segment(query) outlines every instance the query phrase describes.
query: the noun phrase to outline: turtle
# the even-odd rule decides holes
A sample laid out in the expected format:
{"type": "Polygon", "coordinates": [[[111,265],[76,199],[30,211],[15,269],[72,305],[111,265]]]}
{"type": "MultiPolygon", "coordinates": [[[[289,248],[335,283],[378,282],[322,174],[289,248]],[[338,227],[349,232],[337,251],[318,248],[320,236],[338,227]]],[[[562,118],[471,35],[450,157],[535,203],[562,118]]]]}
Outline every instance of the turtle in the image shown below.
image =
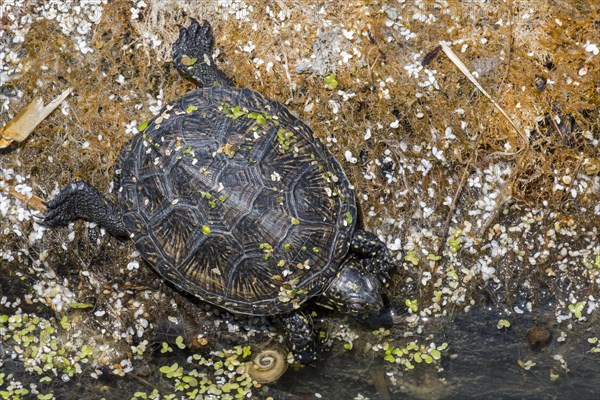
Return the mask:
{"type": "Polygon", "coordinates": [[[180,73],[198,86],[171,102],[122,148],[115,165],[113,187],[117,201],[110,200],[84,180],[67,184],[48,204],[41,221],[45,226],[64,226],[78,219],[94,222],[113,236],[132,240],[140,254],[158,274],[184,292],[233,313],[260,316],[279,316],[285,327],[295,359],[304,364],[316,359],[316,348],[311,318],[300,310],[303,303],[314,297],[319,304],[359,318],[378,313],[383,309],[382,283],[393,262],[385,244],[374,234],[357,228],[357,208],[354,190],[338,161],[307,125],[295,116],[282,104],[250,89],[238,87],[213,61],[214,34],[210,24],[193,19],[188,27],[180,27],[179,37],[172,46],[173,64],[180,73]]]}

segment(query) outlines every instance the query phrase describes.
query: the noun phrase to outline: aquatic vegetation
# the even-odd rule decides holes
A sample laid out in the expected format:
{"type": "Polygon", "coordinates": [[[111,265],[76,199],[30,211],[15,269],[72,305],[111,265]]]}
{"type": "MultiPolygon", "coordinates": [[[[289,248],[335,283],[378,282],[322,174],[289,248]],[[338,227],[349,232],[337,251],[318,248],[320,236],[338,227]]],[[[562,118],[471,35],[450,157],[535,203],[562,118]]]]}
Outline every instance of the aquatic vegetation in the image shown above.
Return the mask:
{"type": "MultiPolygon", "coordinates": [[[[49,320],[28,314],[16,314],[14,315],[0,315],[0,338],[4,351],[13,356],[22,363],[26,371],[38,375],[40,384],[47,383],[57,379],[66,383],[77,374],[86,374],[97,378],[103,363],[102,355],[85,342],[85,338],[77,342],[65,341],[67,337],[61,330],[69,329],[68,318],[64,317],[61,321],[49,320]]],[[[138,391],[132,397],[142,399],[164,398],[179,399],[194,399],[198,396],[209,399],[231,399],[244,398],[262,385],[252,378],[252,364],[248,364],[253,358],[250,346],[237,346],[222,351],[212,351],[204,356],[198,353],[189,354],[184,364],[175,363],[161,366],[159,370],[162,375],[170,384],[165,393],[157,389],[149,392],[138,391]]],[[[25,388],[9,374],[2,372],[0,376],[0,399],[25,399],[30,394],[38,395],[37,399],[53,399],[55,396],[25,388]]],[[[123,376],[135,372],[131,359],[124,359],[117,364],[109,366],[110,373],[123,376]]],[[[173,343],[162,342],[160,353],[182,351],[187,348],[182,337],[178,336],[173,343]]],[[[131,349],[138,358],[146,352],[146,346],[142,345],[131,349]]],[[[272,379],[267,375],[260,375],[259,379],[272,379]]],[[[282,364],[287,365],[285,358],[282,364]]],[[[285,369],[279,371],[279,376],[285,369]]]]}
{"type": "Polygon", "coordinates": [[[433,343],[426,345],[419,345],[417,341],[411,341],[405,345],[397,346],[390,345],[389,343],[382,343],[381,348],[385,353],[384,360],[393,363],[400,364],[407,370],[411,370],[415,368],[415,364],[434,364],[439,363],[442,356],[442,352],[448,348],[448,343],[443,343],[438,346],[433,343]]]}
{"type": "Polygon", "coordinates": [[[508,328],[511,326],[510,321],[509,321],[505,319],[502,319],[498,321],[497,328],[499,329],[508,328]]]}

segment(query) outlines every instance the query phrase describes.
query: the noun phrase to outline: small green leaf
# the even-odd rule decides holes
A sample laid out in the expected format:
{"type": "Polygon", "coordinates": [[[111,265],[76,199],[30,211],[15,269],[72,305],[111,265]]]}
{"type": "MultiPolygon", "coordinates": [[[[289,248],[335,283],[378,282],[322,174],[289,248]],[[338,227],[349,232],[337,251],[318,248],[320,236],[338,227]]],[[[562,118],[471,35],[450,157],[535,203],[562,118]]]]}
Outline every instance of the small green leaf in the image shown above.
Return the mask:
{"type": "Polygon", "coordinates": [[[450,248],[450,252],[454,254],[459,252],[458,251],[461,249],[462,246],[460,237],[452,237],[448,239],[448,244],[450,248]]]}
{"type": "Polygon", "coordinates": [[[168,378],[175,377],[181,377],[183,372],[183,368],[179,367],[178,363],[175,363],[169,366],[167,365],[160,367],[160,372],[164,373],[168,378]]]}
{"type": "Polygon", "coordinates": [[[144,131],[147,127],[149,123],[148,121],[144,121],[138,125],[138,131],[140,132],[144,131]]]}
{"type": "Polygon", "coordinates": [[[63,329],[69,329],[71,325],[70,324],[68,321],[68,317],[67,316],[63,316],[60,321],[60,325],[61,325],[63,329]]]}
{"type": "Polygon", "coordinates": [[[497,325],[497,329],[509,328],[511,325],[509,321],[504,319],[502,319],[498,321],[497,325]]]}
{"type": "Polygon", "coordinates": [[[351,212],[350,211],[346,211],[344,215],[345,221],[348,225],[352,223],[353,219],[353,216],[351,212]]]}
{"type": "Polygon", "coordinates": [[[419,260],[414,251],[415,250],[409,250],[404,258],[405,258],[405,260],[416,266],[419,264],[419,260]]]}
{"type": "Polygon", "coordinates": [[[418,300],[416,299],[412,300],[408,299],[405,300],[405,305],[414,313],[416,313],[418,310],[418,300]]]}
{"type": "Polygon", "coordinates": [[[203,225],[201,229],[202,229],[202,233],[206,235],[209,235],[211,232],[211,230],[209,226],[205,225],[203,225]]]}
{"type": "Polygon", "coordinates": [[[232,117],[233,115],[231,108],[228,104],[224,103],[222,103],[222,112],[227,116],[232,117]]]}
{"type": "Polygon", "coordinates": [[[169,366],[164,366],[160,367],[159,371],[163,373],[167,373],[171,372],[171,367],[169,366]]]}
{"type": "Polygon", "coordinates": [[[334,89],[338,86],[338,82],[336,79],[336,73],[334,72],[332,72],[324,78],[324,83],[332,89],[334,89]]]}
{"type": "Polygon", "coordinates": [[[184,340],[182,336],[178,336],[175,341],[176,346],[180,349],[185,349],[186,347],[185,343],[184,345],[184,340]]]}
{"type": "Polygon", "coordinates": [[[300,223],[300,222],[297,218],[293,217],[291,217],[291,223],[294,225],[299,225],[300,223]]]}
{"type": "Polygon", "coordinates": [[[259,126],[260,125],[265,125],[267,121],[265,117],[265,116],[260,113],[254,112],[247,114],[248,118],[255,119],[259,126]]]}
{"type": "Polygon", "coordinates": [[[574,314],[576,318],[580,319],[582,316],[582,312],[586,302],[584,301],[574,304],[570,304],[568,307],[570,311],[574,314]]]}
{"type": "Polygon", "coordinates": [[[192,387],[198,386],[198,381],[195,377],[191,376],[183,376],[182,379],[182,381],[188,384],[192,387]]]}
{"type": "Polygon", "coordinates": [[[518,361],[518,365],[522,368],[526,370],[528,370],[532,368],[532,367],[536,365],[536,363],[530,360],[529,360],[525,362],[519,359],[518,361]]]}
{"type": "Polygon", "coordinates": [[[228,393],[235,389],[239,388],[239,385],[240,384],[227,382],[228,383],[223,384],[221,388],[223,392],[228,393]]]}
{"type": "Polygon", "coordinates": [[[251,347],[249,346],[244,346],[243,350],[242,357],[245,358],[251,355],[251,347]]]}
{"type": "Polygon", "coordinates": [[[162,345],[161,349],[161,353],[163,353],[163,354],[168,352],[172,352],[174,350],[167,344],[169,343],[163,342],[162,345]]]}
{"type": "Polygon", "coordinates": [[[189,105],[186,109],[186,113],[188,113],[189,114],[198,109],[199,108],[193,105],[189,105]]]}
{"type": "Polygon", "coordinates": [[[82,309],[91,308],[95,305],[88,303],[73,302],[68,304],[69,307],[75,309],[82,309]]]}
{"type": "Polygon", "coordinates": [[[594,347],[587,352],[589,353],[600,353],[600,346],[595,346],[597,347],[594,347]]]}
{"type": "Polygon", "coordinates": [[[233,115],[233,119],[237,119],[237,118],[246,114],[246,112],[241,109],[240,106],[236,106],[231,109],[233,115]]]}
{"type": "Polygon", "coordinates": [[[81,349],[80,356],[82,359],[86,358],[92,355],[93,355],[94,351],[92,348],[87,345],[83,345],[81,349]]]}

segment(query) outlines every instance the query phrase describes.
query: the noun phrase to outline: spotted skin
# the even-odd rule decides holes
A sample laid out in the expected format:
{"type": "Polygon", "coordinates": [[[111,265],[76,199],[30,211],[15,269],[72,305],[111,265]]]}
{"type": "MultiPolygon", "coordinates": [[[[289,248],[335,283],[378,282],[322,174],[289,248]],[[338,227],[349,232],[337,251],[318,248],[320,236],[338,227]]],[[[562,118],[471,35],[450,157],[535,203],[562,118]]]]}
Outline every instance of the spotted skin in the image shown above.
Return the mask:
{"type": "Polygon", "coordinates": [[[370,232],[360,230],[356,230],[352,236],[351,247],[356,256],[365,260],[365,266],[368,271],[377,275],[386,276],[388,272],[394,265],[393,259],[388,250],[387,247],[377,236],[370,232]]]}
{"type": "Polygon", "coordinates": [[[373,273],[367,270],[365,262],[353,256],[349,256],[345,263],[336,276],[330,283],[318,302],[321,305],[327,308],[334,309],[357,318],[365,318],[372,314],[377,314],[383,309],[383,300],[380,293],[382,288],[379,278],[373,273]]]}
{"type": "Polygon", "coordinates": [[[291,313],[285,314],[281,318],[288,333],[288,337],[294,356],[294,360],[304,364],[308,364],[315,360],[315,336],[313,330],[313,323],[311,317],[299,311],[291,313]]]}

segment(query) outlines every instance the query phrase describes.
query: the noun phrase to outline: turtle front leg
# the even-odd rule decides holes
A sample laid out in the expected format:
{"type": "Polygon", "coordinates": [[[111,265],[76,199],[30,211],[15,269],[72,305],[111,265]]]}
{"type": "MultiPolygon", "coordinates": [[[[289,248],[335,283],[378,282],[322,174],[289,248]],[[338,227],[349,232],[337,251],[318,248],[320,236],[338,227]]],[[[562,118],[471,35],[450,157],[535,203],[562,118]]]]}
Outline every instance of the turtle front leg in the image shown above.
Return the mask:
{"type": "Polygon", "coordinates": [[[355,230],[351,243],[351,248],[358,258],[362,259],[366,268],[371,272],[377,275],[386,275],[387,273],[394,265],[393,259],[389,252],[386,245],[374,234],[370,232],[359,230],[355,230]]]}
{"type": "Polygon", "coordinates": [[[94,188],[85,182],[80,181],[68,185],[63,188],[56,197],[49,202],[43,217],[42,225],[49,226],[65,226],[78,219],[83,219],[90,222],[94,222],[105,229],[111,234],[118,237],[124,238],[128,237],[128,233],[116,207],[110,203],[94,188]]]}
{"type": "Polygon", "coordinates": [[[297,311],[280,316],[288,332],[289,341],[291,345],[295,360],[303,364],[308,364],[316,359],[315,348],[315,337],[313,331],[313,325],[311,317],[297,311]]]}
{"type": "Polygon", "coordinates": [[[187,28],[181,27],[179,37],[172,47],[173,62],[178,71],[185,77],[194,81],[197,85],[205,87],[214,85],[233,86],[233,82],[215,65],[212,56],[214,38],[211,26],[206,20],[199,24],[197,20],[192,19],[191,25],[187,28]]]}

